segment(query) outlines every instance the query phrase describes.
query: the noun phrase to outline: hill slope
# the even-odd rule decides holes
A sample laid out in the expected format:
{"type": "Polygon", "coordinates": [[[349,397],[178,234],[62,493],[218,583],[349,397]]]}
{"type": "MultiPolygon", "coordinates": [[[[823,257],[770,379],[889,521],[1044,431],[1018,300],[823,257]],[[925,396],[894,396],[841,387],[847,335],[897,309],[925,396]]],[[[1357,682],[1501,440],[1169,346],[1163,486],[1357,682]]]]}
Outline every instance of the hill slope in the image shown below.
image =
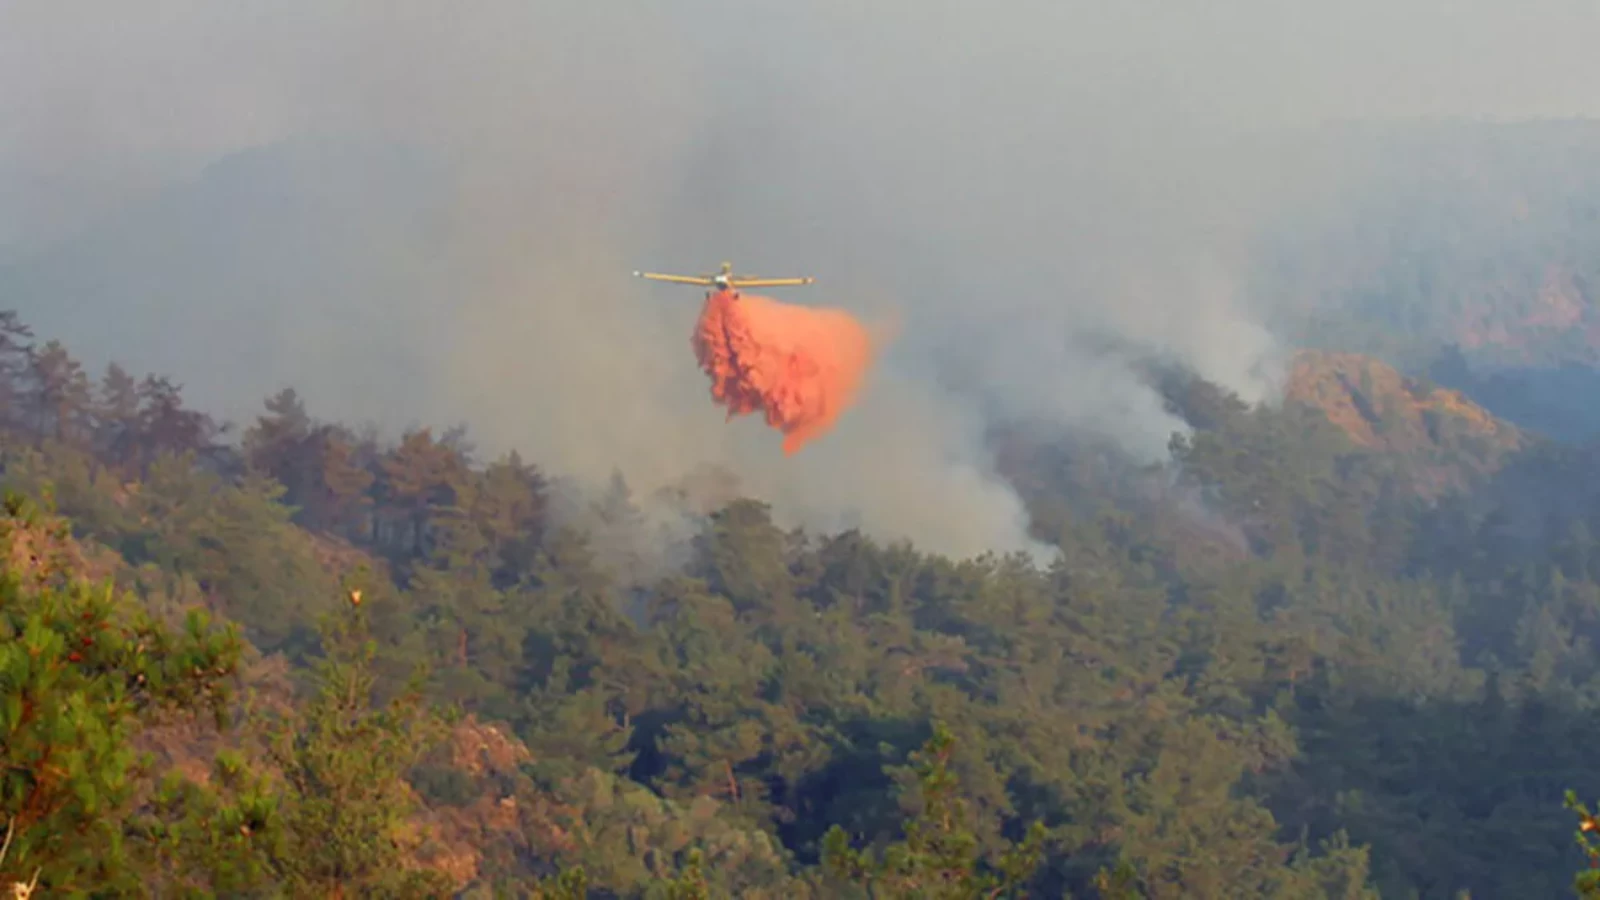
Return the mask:
{"type": "Polygon", "coordinates": [[[1494,415],[1457,390],[1443,388],[1406,375],[1379,360],[1359,354],[1304,351],[1295,356],[1285,390],[1285,402],[1317,410],[1356,446],[1366,451],[1394,457],[1409,473],[1414,488],[1425,498],[1436,499],[1448,493],[1471,488],[1506,464],[1507,460],[1536,443],[1535,438],[1494,415]]]}
{"type": "MultiPolygon", "coordinates": [[[[1581,496],[1568,519],[1532,522],[1514,549],[1504,538],[1519,512],[1487,501],[1525,480],[1555,494],[1600,481],[1599,455],[1570,454],[1556,471],[1462,396],[1422,386],[1362,357],[1305,355],[1288,403],[1253,406],[1199,378],[1162,380],[1169,406],[1193,426],[1166,466],[1138,467],[1109,448],[1030,435],[1005,456],[1061,559],[1044,570],[1014,558],[950,559],[860,536],[783,531],[756,498],[732,496],[708,509],[677,570],[645,574],[553,516],[547,474],[520,457],[475,461],[461,435],[415,431],[390,444],[308,416],[293,395],[275,395],[235,445],[160,379],[59,377],[70,357],[0,349],[0,464],[6,484],[54,494],[85,547],[102,544],[141,607],[167,615],[205,606],[244,625],[246,678],[257,704],[222,734],[145,730],[146,745],[195,787],[100,820],[184,824],[165,864],[221,894],[229,877],[315,895],[386,889],[532,892],[549,875],[582,867],[597,895],[638,898],[699,878],[735,896],[858,896],[863,882],[897,877],[851,854],[900,842],[909,823],[943,830],[962,871],[989,872],[1035,822],[1046,830],[1034,894],[1158,898],[1442,896],[1555,896],[1576,867],[1560,791],[1600,792],[1586,749],[1598,741],[1600,542],[1581,496]],[[244,750],[244,768],[212,766],[221,748],[244,750]],[[1422,502],[1455,489],[1463,502],[1422,502]]],[[[595,522],[643,520],[621,477],[595,522]]],[[[149,848],[151,831],[134,831],[123,845],[149,848]]]]}

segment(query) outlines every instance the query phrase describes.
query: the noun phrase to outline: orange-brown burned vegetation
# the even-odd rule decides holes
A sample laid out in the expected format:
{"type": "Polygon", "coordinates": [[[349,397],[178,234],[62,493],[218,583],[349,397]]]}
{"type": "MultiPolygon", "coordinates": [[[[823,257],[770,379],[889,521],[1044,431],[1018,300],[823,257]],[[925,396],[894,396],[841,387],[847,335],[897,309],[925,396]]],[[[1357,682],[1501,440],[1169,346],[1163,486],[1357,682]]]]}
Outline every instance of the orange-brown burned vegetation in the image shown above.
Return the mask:
{"type": "Polygon", "coordinates": [[[1467,432],[1514,450],[1524,439],[1515,427],[1497,419],[1458,391],[1428,385],[1405,375],[1381,361],[1360,354],[1301,351],[1295,358],[1285,390],[1286,400],[1318,408],[1358,446],[1403,452],[1414,451],[1438,442],[1435,425],[1430,424],[1430,414],[1455,420],[1467,432]]]}

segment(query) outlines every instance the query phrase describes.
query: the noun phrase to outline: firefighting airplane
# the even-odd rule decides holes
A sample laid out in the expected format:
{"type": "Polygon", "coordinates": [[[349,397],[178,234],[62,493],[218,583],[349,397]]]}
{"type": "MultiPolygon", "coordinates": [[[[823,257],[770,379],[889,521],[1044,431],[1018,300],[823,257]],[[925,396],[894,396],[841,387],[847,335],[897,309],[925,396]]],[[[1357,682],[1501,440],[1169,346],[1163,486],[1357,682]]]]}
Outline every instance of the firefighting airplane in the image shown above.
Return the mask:
{"type": "Polygon", "coordinates": [[[760,278],[749,276],[733,275],[730,262],[723,262],[719,274],[704,276],[685,276],[634,271],[634,276],[652,280],[684,284],[691,284],[715,288],[720,291],[747,288],[808,285],[814,283],[815,279],[811,277],[779,278],[760,278]]]}

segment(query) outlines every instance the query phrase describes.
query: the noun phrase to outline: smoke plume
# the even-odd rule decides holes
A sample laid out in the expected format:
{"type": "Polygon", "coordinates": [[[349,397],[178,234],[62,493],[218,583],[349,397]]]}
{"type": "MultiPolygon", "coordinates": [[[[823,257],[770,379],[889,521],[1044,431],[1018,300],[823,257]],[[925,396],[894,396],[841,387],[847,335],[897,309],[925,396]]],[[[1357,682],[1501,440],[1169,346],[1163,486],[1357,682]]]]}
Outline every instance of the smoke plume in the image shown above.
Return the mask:
{"type": "Polygon", "coordinates": [[[1016,496],[995,473],[983,435],[996,417],[1105,433],[1139,456],[1159,458],[1177,427],[1122,355],[1101,352],[1099,336],[1189,365],[1252,398],[1271,399],[1276,347],[1259,300],[1247,297],[1251,243],[1261,222],[1288,223],[1300,198],[1339,195],[1342,159],[1314,170],[1273,136],[1341,118],[1569,114],[1596,110],[1595,10],[1556,0],[1287,5],[1262,1],[1172,6],[1019,0],[998,11],[983,4],[647,0],[626,5],[488,0],[458,7],[412,0],[351,0],[339,4],[182,0],[119,5],[24,0],[0,5],[0,302],[98,365],[111,358],[176,376],[196,404],[248,422],[266,394],[293,383],[323,417],[377,420],[388,429],[466,420],[484,451],[511,449],[602,493],[619,469],[637,497],[651,497],[707,464],[731,474],[789,525],[852,527],[950,554],[1033,548],[1016,496]],[[872,318],[896,310],[905,326],[829,436],[786,458],[760,421],[724,422],[684,344],[698,309],[628,277],[645,262],[695,271],[724,258],[747,270],[814,274],[833,304],[872,318]]]}

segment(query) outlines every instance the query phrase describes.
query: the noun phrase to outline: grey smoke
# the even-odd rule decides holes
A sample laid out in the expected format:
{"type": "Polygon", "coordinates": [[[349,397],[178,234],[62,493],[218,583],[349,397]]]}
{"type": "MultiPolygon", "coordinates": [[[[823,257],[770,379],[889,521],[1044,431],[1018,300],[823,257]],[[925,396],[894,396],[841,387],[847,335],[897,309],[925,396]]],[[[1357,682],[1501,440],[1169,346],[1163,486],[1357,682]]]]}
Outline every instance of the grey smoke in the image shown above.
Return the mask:
{"type": "Polygon", "coordinates": [[[14,1],[0,10],[0,302],[97,363],[113,357],[178,377],[196,402],[246,421],[267,393],[293,382],[323,415],[387,423],[467,421],[485,452],[514,446],[554,471],[602,489],[618,467],[642,497],[707,463],[723,465],[788,521],[826,528],[851,524],[948,553],[1029,548],[1021,504],[990,467],[981,435],[996,414],[1101,432],[1151,460],[1179,428],[1123,358],[1093,349],[1101,333],[1184,363],[1253,399],[1272,398],[1282,349],[1263,326],[1268,310],[1244,298],[1250,240],[1265,217],[1330,190],[1343,161],[1285,158],[1273,137],[1335,120],[1436,116],[1501,117],[1594,114],[1596,9],[1573,1],[1160,4],[877,2],[426,3],[367,0],[339,4],[171,1],[119,6],[14,1]],[[723,423],[687,348],[699,294],[627,280],[632,268],[702,271],[726,258],[759,273],[816,275],[819,284],[783,296],[903,322],[860,404],[828,439],[790,460],[759,422],[723,423]],[[960,369],[960,391],[940,378],[960,369]]]}

